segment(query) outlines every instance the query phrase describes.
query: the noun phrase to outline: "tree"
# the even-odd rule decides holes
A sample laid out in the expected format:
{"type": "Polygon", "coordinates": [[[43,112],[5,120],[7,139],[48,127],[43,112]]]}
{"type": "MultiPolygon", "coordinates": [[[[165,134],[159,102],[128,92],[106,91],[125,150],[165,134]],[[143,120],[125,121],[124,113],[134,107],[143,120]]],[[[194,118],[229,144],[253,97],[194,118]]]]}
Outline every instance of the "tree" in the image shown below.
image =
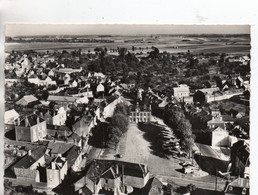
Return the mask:
{"type": "Polygon", "coordinates": [[[126,48],[120,48],[118,49],[119,57],[122,59],[124,59],[126,54],[127,50],[126,48]]]}
{"type": "Polygon", "coordinates": [[[116,127],[120,129],[123,133],[127,131],[128,126],[129,122],[127,117],[124,115],[120,113],[116,113],[118,114],[114,114],[111,120],[111,125],[114,127],[116,127]]]}
{"type": "Polygon", "coordinates": [[[129,116],[130,112],[130,110],[129,106],[128,106],[124,103],[118,103],[115,108],[114,112],[115,114],[120,113],[126,116],[129,116]]]}
{"type": "Polygon", "coordinates": [[[189,155],[189,157],[192,152],[192,149],[194,145],[194,139],[191,137],[189,138],[184,139],[182,144],[184,148],[184,149],[189,155]]]}

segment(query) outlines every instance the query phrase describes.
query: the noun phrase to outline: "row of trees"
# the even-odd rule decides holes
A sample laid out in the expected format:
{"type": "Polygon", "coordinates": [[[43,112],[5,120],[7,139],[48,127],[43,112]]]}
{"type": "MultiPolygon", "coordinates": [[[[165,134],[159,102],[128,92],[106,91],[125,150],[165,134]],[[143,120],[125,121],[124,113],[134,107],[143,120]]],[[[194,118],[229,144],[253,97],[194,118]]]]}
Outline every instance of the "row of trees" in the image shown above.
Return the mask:
{"type": "Polygon", "coordinates": [[[126,104],[122,103],[118,103],[114,111],[114,113],[110,121],[110,124],[108,134],[107,146],[110,148],[116,148],[121,136],[128,130],[129,120],[130,109],[129,108],[126,104]]]}
{"type": "Polygon", "coordinates": [[[192,127],[189,121],[190,120],[187,120],[183,111],[179,106],[173,106],[166,109],[161,109],[157,107],[153,106],[152,108],[153,114],[163,119],[166,124],[173,129],[173,131],[178,139],[180,139],[180,143],[182,147],[187,153],[191,154],[194,143],[194,136],[192,133],[192,127]]]}
{"type": "Polygon", "coordinates": [[[181,145],[184,149],[184,150],[190,154],[192,152],[192,148],[194,144],[194,138],[192,134],[192,127],[189,121],[190,120],[187,120],[182,109],[181,108],[177,106],[173,106],[173,107],[166,111],[164,115],[164,122],[173,129],[173,130],[175,134],[180,140],[181,145]]]}
{"type": "Polygon", "coordinates": [[[93,130],[92,132],[93,134],[89,141],[89,143],[95,146],[96,147],[106,147],[115,149],[119,141],[121,136],[128,130],[130,109],[127,105],[123,103],[118,103],[120,104],[117,104],[112,117],[107,119],[108,122],[102,122],[97,125],[93,130]]]}

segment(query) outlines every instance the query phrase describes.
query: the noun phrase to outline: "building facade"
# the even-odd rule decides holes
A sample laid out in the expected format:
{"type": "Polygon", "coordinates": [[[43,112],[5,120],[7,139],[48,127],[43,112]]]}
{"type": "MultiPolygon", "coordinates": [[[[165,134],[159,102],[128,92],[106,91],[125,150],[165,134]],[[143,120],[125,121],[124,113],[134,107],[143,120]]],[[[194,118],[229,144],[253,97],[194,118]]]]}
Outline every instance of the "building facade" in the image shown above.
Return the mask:
{"type": "Polygon", "coordinates": [[[144,107],[141,107],[137,104],[136,106],[132,106],[131,109],[130,115],[129,117],[129,121],[133,123],[146,122],[150,122],[151,120],[152,115],[151,114],[151,107],[148,108],[143,106],[144,107]]]}
{"type": "Polygon", "coordinates": [[[35,114],[31,114],[33,115],[26,116],[22,119],[18,118],[17,120],[17,124],[15,127],[16,140],[19,141],[31,142],[35,142],[39,140],[43,140],[46,137],[47,133],[46,121],[37,115],[35,114]]]}

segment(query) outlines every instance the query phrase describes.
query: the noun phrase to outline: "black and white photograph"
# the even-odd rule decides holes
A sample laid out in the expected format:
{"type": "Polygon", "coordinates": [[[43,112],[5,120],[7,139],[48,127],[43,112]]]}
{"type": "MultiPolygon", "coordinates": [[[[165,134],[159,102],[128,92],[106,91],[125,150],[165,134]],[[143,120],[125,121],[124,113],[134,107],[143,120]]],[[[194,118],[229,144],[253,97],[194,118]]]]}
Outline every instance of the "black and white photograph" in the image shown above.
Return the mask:
{"type": "Polygon", "coordinates": [[[4,134],[3,138],[4,168],[3,178],[4,186],[4,194],[41,195],[91,195],[95,194],[140,195],[250,195],[250,135],[251,25],[186,25],[94,24],[6,24],[4,42],[4,134]]]}

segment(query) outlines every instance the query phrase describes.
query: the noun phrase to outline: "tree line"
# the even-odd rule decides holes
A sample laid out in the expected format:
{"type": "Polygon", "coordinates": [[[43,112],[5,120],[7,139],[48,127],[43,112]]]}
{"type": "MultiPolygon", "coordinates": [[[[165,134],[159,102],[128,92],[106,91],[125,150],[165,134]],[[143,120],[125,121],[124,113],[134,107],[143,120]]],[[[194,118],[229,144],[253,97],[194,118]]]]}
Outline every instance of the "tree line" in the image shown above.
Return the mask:
{"type": "Polygon", "coordinates": [[[97,147],[107,148],[111,148],[115,149],[122,135],[128,130],[129,120],[130,108],[124,103],[118,103],[116,106],[112,117],[105,119],[108,121],[106,122],[100,122],[94,129],[93,127],[92,134],[93,134],[89,141],[89,143],[97,147]]]}
{"type": "Polygon", "coordinates": [[[183,149],[188,153],[191,154],[194,143],[194,136],[192,133],[192,127],[188,119],[187,120],[183,111],[179,106],[175,105],[172,106],[165,109],[161,109],[156,106],[152,106],[152,114],[157,116],[163,119],[165,124],[169,126],[173,131],[177,138],[180,139],[180,144],[183,149]]]}

